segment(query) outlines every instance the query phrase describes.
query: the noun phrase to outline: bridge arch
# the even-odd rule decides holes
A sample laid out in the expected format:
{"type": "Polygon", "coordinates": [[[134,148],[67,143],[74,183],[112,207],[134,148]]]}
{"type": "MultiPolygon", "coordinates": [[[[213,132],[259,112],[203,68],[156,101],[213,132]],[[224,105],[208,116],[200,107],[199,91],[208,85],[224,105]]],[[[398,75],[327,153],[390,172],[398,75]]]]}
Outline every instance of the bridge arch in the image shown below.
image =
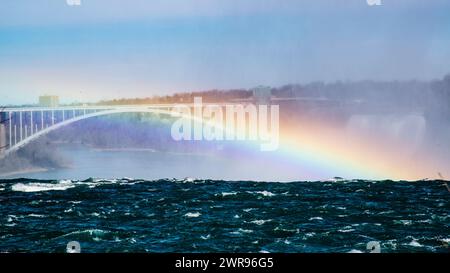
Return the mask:
{"type": "Polygon", "coordinates": [[[0,157],[5,157],[10,154],[20,149],[38,138],[58,129],[76,122],[87,119],[95,117],[115,114],[126,113],[146,113],[167,115],[173,117],[185,118],[189,119],[193,121],[197,121],[202,122],[214,127],[224,130],[223,126],[208,120],[204,120],[193,115],[187,115],[169,110],[160,109],[144,108],[116,108],[118,109],[101,110],[96,112],[90,113],[85,114],[68,119],[50,126],[18,142],[5,151],[0,157]]]}

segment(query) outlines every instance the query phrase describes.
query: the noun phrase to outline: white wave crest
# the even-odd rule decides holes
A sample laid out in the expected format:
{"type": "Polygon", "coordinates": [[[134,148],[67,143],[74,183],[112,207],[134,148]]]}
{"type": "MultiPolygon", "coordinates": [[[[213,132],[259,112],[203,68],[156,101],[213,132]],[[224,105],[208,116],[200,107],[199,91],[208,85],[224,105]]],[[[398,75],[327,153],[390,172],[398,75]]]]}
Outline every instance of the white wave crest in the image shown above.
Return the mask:
{"type": "Polygon", "coordinates": [[[415,247],[422,247],[423,245],[418,242],[419,241],[413,240],[407,245],[415,247]]]}
{"type": "Polygon", "coordinates": [[[268,222],[271,222],[272,220],[273,219],[270,219],[266,220],[254,220],[249,223],[252,223],[258,225],[262,225],[268,222]]]}
{"type": "Polygon", "coordinates": [[[222,192],[221,194],[223,197],[233,195],[237,195],[237,192],[222,192]]]}
{"type": "Polygon", "coordinates": [[[57,183],[26,183],[28,184],[20,183],[14,184],[12,187],[12,191],[25,192],[33,192],[52,191],[58,190],[60,191],[69,189],[75,187],[75,184],[71,183],[73,182],[69,180],[62,180],[57,183]]]}
{"type": "Polygon", "coordinates": [[[191,213],[193,212],[188,212],[190,213],[187,213],[183,216],[190,218],[195,218],[201,216],[201,213],[197,212],[191,213]]]}
{"type": "Polygon", "coordinates": [[[259,191],[251,192],[253,191],[249,191],[246,193],[255,194],[259,194],[264,196],[265,197],[272,197],[276,195],[276,194],[273,193],[268,191],[259,191]]]}

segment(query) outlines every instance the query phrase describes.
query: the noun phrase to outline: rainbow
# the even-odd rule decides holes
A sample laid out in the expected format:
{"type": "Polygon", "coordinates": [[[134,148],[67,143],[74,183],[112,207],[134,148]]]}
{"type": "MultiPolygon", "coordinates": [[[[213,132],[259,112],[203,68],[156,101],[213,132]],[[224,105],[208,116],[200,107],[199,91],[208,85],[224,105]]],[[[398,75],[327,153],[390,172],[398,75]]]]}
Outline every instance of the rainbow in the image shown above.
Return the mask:
{"type": "MultiPolygon", "coordinates": [[[[288,124],[281,128],[279,150],[272,152],[257,152],[270,159],[268,163],[280,161],[291,166],[291,170],[297,168],[303,170],[297,172],[299,176],[297,180],[326,179],[337,176],[349,179],[392,180],[406,180],[413,181],[434,177],[437,173],[433,159],[426,155],[414,156],[404,152],[411,148],[390,141],[369,136],[357,136],[349,135],[346,131],[326,122],[316,120],[307,122],[303,120],[288,124]]],[[[237,143],[243,153],[251,147],[255,151],[259,146],[247,142],[243,144],[237,143]]]]}
{"type": "MultiPolygon", "coordinates": [[[[433,160],[425,155],[420,155],[419,159],[401,152],[407,148],[397,144],[393,144],[388,141],[368,136],[364,137],[348,135],[345,131],[331,123],[317,120],[297,120],[293,122],[284,122],[280,132],[280,141],[278,151],[260,151],[259,142],[251,141],[234,141],[229,143],[237,147],[238,153],[245,155],[253,152],[252,156],[262,156],[268,159],[268,164],[279,163],[288,165],[299,178],[295,180],[322,180],[338,176],[348,179],[399,180],[420,180],[438,173],[433,167],[433,160]]],[[[223,130],[227,130],[220,124],[215,124],[223,130]]]]}
{"type": "Polygon", "coordinates": [[[282,131],[280,139],[280,153],[289,159],[300,164],[307,163],[311,166],[316,169],[318,177],[323,173],[335,173],[336,176],[355,179],[368,179],[381,180],[385,179],[396,180],[416,180],[423,179],[436,172],[433,167],[432,160],[423,155],[419,159],[404,152],[409,147],[403,147],[397,143],[391,143],[385,140],[372,137],[350,136],[343,130],[335,129],[332,125],[325,123],[319,124],[316,122],[304,122],[299,124],[293,125],[282,131]]]}

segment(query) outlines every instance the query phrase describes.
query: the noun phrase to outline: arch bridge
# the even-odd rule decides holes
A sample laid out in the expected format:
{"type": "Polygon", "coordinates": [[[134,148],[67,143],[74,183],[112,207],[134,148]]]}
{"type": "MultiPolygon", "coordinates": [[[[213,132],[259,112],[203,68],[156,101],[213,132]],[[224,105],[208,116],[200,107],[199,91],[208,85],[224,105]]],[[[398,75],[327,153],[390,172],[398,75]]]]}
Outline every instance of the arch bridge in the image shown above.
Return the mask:
{"type": "MultiPolygon", "coordinates": [[[[179,104],[155,104],[153,105],[131,105],[109,106],[71,106],[50,108],[44,107],[4,108],[0,110],[0,159],[18,150],[34,140],[57,129],[75,122],[86,119],[99,116],[121,113],[148,113],[168,115],[173,115],[172,110],[179,104]]],[[[194,107],[194,104],[182,104],[189,107],[194,107]]],[[[203,103],[206,107],[209,103],[203,103]]],[[[212,104],[222,106],[222,104],[212,104]]]]}

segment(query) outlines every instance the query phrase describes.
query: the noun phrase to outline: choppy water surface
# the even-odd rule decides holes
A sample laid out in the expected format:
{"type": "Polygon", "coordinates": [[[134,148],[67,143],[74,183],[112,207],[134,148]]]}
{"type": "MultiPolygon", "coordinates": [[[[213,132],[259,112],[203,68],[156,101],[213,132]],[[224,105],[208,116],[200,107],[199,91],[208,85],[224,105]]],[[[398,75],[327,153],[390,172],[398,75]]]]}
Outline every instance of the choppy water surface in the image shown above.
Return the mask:
{"type": "Polygon", "coordinates": [[[440,181],[403,182],[379,181],[301,182],[289,183],[235,182],[195,180],[168,180],[148,181],[128,179],[107,180],[91,179],[84,181],[51,181],[18,179],[14,180],[0,180],[0,252],[64,252],[68,241],[79,241],[83,252],[330,252],[364,251],[368,241],[380,241],[382,252],[448,252],[450,240],[450,194],[440,181]]]}

